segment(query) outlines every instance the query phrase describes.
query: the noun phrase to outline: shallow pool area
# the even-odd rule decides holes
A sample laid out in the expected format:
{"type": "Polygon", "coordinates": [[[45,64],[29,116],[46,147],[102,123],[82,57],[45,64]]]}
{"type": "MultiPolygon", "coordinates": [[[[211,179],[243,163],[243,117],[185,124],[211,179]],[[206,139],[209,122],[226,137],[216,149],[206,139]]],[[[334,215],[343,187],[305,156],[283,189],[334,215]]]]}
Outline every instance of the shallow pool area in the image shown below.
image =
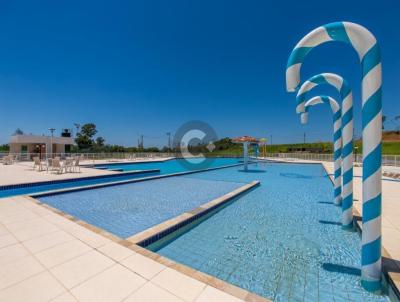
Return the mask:
{"type": "Polygon", "coordinates": [[[215,181],[248,182],[256,179],[261,181],[261,186],[242,196],[184,233],[174,237],[168,237],[147,247],[163,256],[208,274],[275,301],[389,301],[387,296],[368,293],[360,285],[360,258],[361,240],[358,233],[342,230],[340,224],[341,209],[333,204],[332,183],[321,165],[303,164],[260,163],[251,165],[249,172],[241,171],[238,167],[193,174],[187,177],[199,180],[215,181]]]}
{"type": "Polygon", "coordinates": [[[126,238],[145,230],[166,220],[170,219],[241,187],[243,183],[239,182],[219,181],[191,178],[183,176],[166,178],[95,189],[41,197],[37,198],[42,202],[93,225],[101,228],[122,238],[126,238]]]}
{"type": "MultiPolygon", "coordinates": [[[[185,164],[186,159],[169,159],[171,160],[159,161],[148,162],[128,163],[115,163],[96,165],[97,168],[102,169],[106,169],[128,171],[143,170],[160,169],[160,174],[169,174],[183,172],[188,171],[188,167],[185,164]]],[[[201,164],[204,162],[204,158],[191,158],[190,161],[194,163],[198,163],[198,165],[191,166],[196,170],[225,166],[239,163],[240,159],[236,158],[230,158],[222,157],[220,158],[210,158],[205,164],[201,164]]]]}
{"type": "MultiPolygon", "coordinates": [[[[62,180],[49,181],[25,184],[21,184],[8,186],[0,186],[0,198],[19,195],[32,194],[55,190],[101,184],[118,181],[126,181],[140,178],[151,177],[176,173],[191,172],[188,168],[182,164],[183,159],[170,159],[172,160],[162,161],[131,163],[125,163],[104,165],[98,166],[106,169],[122,171],[125,172],[112,175],[106,175],[94,177],[79,177],[62,180]]],[[[239,164],[239,159],[235,158],[213,158],[208,166],[200,165],[199,164],[198,169],[218,168],[220,167],[239,164]]],[[[196,160],[201,161],[201,159],[196,160]]]]}

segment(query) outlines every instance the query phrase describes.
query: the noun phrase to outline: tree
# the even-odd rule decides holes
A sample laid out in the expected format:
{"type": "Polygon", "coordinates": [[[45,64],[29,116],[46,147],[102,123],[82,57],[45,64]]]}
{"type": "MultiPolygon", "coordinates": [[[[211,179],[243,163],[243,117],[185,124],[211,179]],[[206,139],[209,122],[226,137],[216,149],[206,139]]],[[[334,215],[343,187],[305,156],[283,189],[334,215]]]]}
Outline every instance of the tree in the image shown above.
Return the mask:
{"type": "Polygon", "coordinates": [[[385,129],[384,124],[387,119],[387,116],[383,115],[382,116],[382,129],[385,129]]]}
{"type": "Polygon", "coordinates": [[[97,133],[96,125],[92,123],[87,123],[89,124],[84,124],[81,128],[80,132],[81,134],[86,136],[92,139],[97,133]]]}
{"type": "MultiPolygon", "coordinates": [[[[80,131],[77,135],[75,141],[78,146],[79,150],[85,149],[89,149],[93,147],[94,143],[95,143],[93,138],[96,134],[97,132],[96,125],[92,123],[89,123],[82,126],[80,131]]],[[[104,144],[104,139],[103,142],[104,144]]]]}
{"type": "Polygon", "coordinates": [[[19,128],[17,128],[14,133],[13,135],[23,135],[24,134],[23,130],[22,130],[19,128]]]}
{"type": "Polygon", "coordinates": [[[8,152],[9,150],[9,145],[7,144],[2,144],[4,145],[0,145],[0,152],[8,152]]]}
{"type": "Polygon", "coordinates": [[[105,144],[105,139],[102,137],[100,136],[96,138],[95,143],[96,141],[96,146],[99,147],[103,147],[105,144]]]}

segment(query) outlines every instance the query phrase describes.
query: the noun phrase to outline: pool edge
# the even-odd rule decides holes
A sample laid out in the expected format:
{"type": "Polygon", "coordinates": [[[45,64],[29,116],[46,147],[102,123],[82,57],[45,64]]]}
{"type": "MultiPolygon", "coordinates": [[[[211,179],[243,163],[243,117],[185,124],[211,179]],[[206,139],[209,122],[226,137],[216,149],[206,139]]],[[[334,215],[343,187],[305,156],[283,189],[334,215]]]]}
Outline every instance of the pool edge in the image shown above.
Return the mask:
{"type": "MultiPolygon", "coordinates": [[[[209,286],[213,287],[237,298],[247,302],[272,302],[272,300],[258,295],[254,293],[234,285],[230,283],[189,267],[162,256],[126,239],[121,238],[103,229],[88,223],[60,210],[42,202],[34,197],[29,195],[21,195],[20,198],[24,198],[58,215],[110,240],[131,250],[139,254],[157,262],[196,280],[204,283],[209,286]]],[[[214,203],[219,206],[220,206],[245,193],[259,185],[260,185],[260,181],[253,181],[205,204],[188,212],[194,211],[202,206],[206,206],[215,209],[214,203]]]]}
{"type": "Polygon", "coordinates": [[[226,194],[206,203],[201,205],[196,208],[156,225],[126,239],[132,243],[145,247],[159,240],[181,228],[193,222],[237,197],[247,192],[260,184],[260,181],[256,180],[246,184],[226,194]]]}

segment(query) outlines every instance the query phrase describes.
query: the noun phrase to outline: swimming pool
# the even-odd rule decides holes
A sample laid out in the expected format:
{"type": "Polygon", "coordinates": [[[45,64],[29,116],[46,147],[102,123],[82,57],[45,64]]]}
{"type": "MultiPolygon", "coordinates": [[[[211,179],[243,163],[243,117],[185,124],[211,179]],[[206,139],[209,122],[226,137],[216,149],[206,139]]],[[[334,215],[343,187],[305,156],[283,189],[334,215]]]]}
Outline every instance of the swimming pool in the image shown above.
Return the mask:
{"type": "Polygon", "coordinates": [[[102,188],[47,196],[37,198],[42,202],[89,223],[101,228],[122,238],[127,238],[151,227],[195,208],[216,198],[226,194],[244,185],[242,182],[216,181],[179,176],[161,179],[102,188]]]}
{"type": "MultiPolygon", "coordinates": [[[[97,168],[105,169],[120,169],[123,171],[144,170],[155,169],[160,169],[160,174],[169,174],[187,171],[188,170],[183,163],[186,159],[173,159],[160,162],[152,162],[130,163],[114,163],[97,165],[96,164],[97,168]]],[[[211,168],[240,163],[239,162],[240,159],[236,158],[212,158],[209,163],[207,167],[200,165],[196,168],[198,169],[211,168]]],[[[200,163],[204,160],[201,158],[192,158],[191,161],[200,163]]]]}
{"type": "Polygon", "coordinates": [[[258,178],[261,182],[261,186],[238,199],[183,234],[172,239],[156,242],[147,248],[164,256],[275,301],[388,301],[388,296],[369,294],[360,285],[360,255],[361,241],[358,233],[341,230],[340,222],[341,209],[333,205],[332,194],[332,184],[321,165],[282,164],[271,163],[250,165],[250,172],[240,172],[237,167],[190,175],[194,179],[248,182],[258,178]]]}
{"type": "MultiPolygon", "coordinates": [[[[110,182],[127,180],[153,176],[183,172],[187,171],[181,163],[180,164],[181,159],[174,159],[161,162],[145,163],[123,164],[111,164],[107,167],[111,169],[116,169],[120,167],[126,172],[131,172],[141,170],[160,170],[149,173],[122,174],[120,175],[116,174],[107,176],[92,177],[88,178],[63,180],[25,184],[14,186],[0,186],[0,198],[18,195],[38,193],[53,190],[62,189],[85,186],[89,185],[102,184],[110,182]]],[[[227,165],[238,164],[240,160],[233,158],[217,158],[212,161],[210,168],[221,167],[227,165]]]]}

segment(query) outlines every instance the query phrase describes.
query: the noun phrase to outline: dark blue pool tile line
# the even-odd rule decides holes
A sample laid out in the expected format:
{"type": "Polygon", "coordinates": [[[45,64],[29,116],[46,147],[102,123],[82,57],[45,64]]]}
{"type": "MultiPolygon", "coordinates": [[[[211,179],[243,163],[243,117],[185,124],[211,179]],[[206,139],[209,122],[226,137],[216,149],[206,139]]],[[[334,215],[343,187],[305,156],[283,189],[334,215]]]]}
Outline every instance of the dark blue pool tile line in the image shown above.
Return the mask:
{"type": "Polygon", "coordinates": [[[146,170],[126,172],[115,174],[100,175],[96,176],[91,176],[76,178],[67,179],[59,180],[46,181],[26,183],[18,184],[14,184],[10,185],[0,186],[0,191],[13,189],[17,189],[31,187],[46,185],[65,183],[66,183],[89,180],[109,178],[134,175],[142,174],[155,173],[159,173],[161,169],[153,169],[149,170],[146,170]]]}
{"type": "Polygon", "coordinates": [[[175,232],[180,229],[194,222],[215,210],[222,207],[228,203],[232,202],[241,196],[251,191],[260,185],[258,182],[257,184],[241,192],[236,195],[226,199],[217,204],[198,213],[185,220],[162,231],[154,235],[149,237],[142,241],[137,243],[136,244],[144,248],[175,232]]]}

